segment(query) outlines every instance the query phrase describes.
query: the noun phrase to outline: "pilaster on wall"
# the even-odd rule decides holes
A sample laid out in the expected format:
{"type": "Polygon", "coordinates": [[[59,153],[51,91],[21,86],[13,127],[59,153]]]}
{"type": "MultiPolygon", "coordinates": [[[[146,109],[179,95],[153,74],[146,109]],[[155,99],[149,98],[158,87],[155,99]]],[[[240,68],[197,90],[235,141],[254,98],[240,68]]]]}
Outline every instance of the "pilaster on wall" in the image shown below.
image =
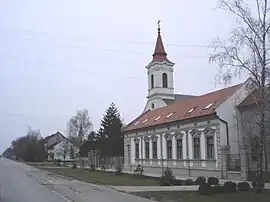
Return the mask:
{"type": "Polygon", "coordinates": [[[248,156],[249,148],[246,146],[241,146],[240,149],[240,154],[241,170],[241,178],[246,181],[248,177],[248,156]]]}
{"type": "Polygon", "coordinates": [[[221,178],[226,179],[228,179],[228,160],[230,149],[230,147],[228,146],[222,146],[221,149],[221,178]]]}

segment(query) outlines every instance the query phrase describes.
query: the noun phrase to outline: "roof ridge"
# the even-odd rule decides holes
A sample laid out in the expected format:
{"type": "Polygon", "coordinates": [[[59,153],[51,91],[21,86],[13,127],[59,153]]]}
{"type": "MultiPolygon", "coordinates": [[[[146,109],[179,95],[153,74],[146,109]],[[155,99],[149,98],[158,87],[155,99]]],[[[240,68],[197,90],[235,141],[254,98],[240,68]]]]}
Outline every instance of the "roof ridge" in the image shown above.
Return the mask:
{"type": "Polygon", "coordinates": [[[179,104],[181,102],[187,102],[191,100],[197,99],[204,96],[211,95],[211,94],[219,92],[223,90],[228,90],[230,88],[237,87],[239,85],[239,88],[243,83],[235,85],[221,89],[207,93],[205,94],[192,97],[190,97],[186,99],[178,101],[170,105],[164,106],[150,111],[153,111],[161,109],[175,105],[179,104]]]}
{"type": "Polygon", "coordinates": [[[204,96],[214,93],[225,90],[230,89],[228,88],[233,88],[239,86],[239,87],[243,85],[244,83],[245,82],[239,84],[233,85],[228,87],[213,91],[200,95],[196,96],[199,97],[204,96]]]}
{"type": "Polygon", "coordinates": [[[124,129],[124,131],[130,131],[151,126],[163,124],[171,122],[184,120],[187,119],[210,115],[216,113],[214,109],[222,103],[237,91],[244,83],[242,83],[235,85],[198,96],[188,98],[183,100],[179,100],[179,101],[169,105],[152,110],[148,110],[129,123],[124,129]],[[154,119],[160,115],[163,115],[167,118],[161,118],[157,120],[154,119]],[[197,109],[193,109],[196,105],[197,109]],[[134,125],[137,121],[139,123],[134,125]],[[206,106],[211,105],[208,107],[206,106]],[[171,115],[169,114],[174,113],[171,115]]]}

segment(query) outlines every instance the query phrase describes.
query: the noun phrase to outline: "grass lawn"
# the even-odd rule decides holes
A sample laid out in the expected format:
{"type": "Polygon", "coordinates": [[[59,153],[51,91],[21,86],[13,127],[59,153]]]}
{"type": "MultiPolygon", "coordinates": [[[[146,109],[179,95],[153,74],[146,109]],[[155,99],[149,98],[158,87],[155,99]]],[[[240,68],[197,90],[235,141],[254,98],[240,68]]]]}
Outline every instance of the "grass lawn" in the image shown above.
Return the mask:
{"type": "Polygon", "coordinates": [[[120,186],[159,186],[159,181],[141,176],[136,176],[122,173],[122,174],[117,176],[115,173],[111,172],[99,171],[89,172],[88,170],[81,168],[74,169],[70,168],[49,168],[43,167],[45,168],[39,167],[41,168],[48,171],[65,176],[73,178],[79,180],[95,184],[109,185],[120,186]]]}
{"type": "MultiPolygon", "coordinates": [[[[59,167],[57,165],[52,162],[26,162],[27,165],[38,167],[43,167],[41,166],[50,167],[59,167]]],[[[65,165],[62,163],[61,162],[61,166],[68,166],[66,165],[65,165]]]]}
{"type": "Polygon", "coordinates": [[[231,194],[219,194],[207,196],[203,196],[198,194],[198,192],[190,192],[170,191],[171,192],[166,191],[164,192],[142,192],[132,193],[132,194],[143,197],[151,199],[151,198],[157,201],[161,201],[163,202],[167,201],[174,202],[269,202],[270,196],[270,191],[265,191],[265,192],[261,194],[257,194],[252,191],[239,192],[231,194]]]}

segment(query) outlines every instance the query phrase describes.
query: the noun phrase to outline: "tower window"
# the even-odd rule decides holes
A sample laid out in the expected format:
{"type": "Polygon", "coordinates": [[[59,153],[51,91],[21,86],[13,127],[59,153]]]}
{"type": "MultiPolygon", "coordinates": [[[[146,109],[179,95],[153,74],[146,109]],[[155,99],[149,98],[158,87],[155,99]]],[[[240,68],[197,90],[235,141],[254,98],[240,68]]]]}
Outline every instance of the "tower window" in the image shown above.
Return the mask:
{"type": "Polygon", "coordinates": [[[155,88],[154,87],[154,76],[155,75],[151,74],[151,89],[155,88]]]}
{"type": "Polygon", "coordinates": [[[153,110],[155,106],[153,102],[151,106],[152,108],[153,110]]]}
{"type": "Polygon", "coordinates": [[[168,81],[167,74],[165,73],[162,74],[162,79],[163,87],[166,88],[168,87],[168,81]]]}

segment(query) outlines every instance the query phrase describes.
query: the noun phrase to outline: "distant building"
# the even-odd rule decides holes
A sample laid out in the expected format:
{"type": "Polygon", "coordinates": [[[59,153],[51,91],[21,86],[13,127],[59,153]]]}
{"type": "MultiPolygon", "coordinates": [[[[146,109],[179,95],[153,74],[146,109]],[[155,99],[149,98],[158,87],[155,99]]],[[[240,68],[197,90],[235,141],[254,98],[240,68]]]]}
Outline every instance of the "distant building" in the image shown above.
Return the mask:
{"type": "Polygon", "coordinates": [[[251,80],[249,79],[243,83],[212,92],[197,96],[192,95],[174,94],[174,83],[173,72],[174,63],[169,60],[163,44],[159,27],[157,39],[152,61],[146,66],[148,79],[148,93],[146,105],[142,114],[135,119],[124,128],[125,140],[124,146],[125,152],[125,169],[133,169],[139,164],[143,166],[146,173],[161,174],[163,168],[168,166],[172,168],[175,175],[180,176],[215,176],[221,178],[229,178],[231,173],[233,178],[240,179],[244,178],[238,169],[236,174],[228,172],[227,163],[228,165],[227,155],[240,154],[240,148],[238,122],[235,116],[239,112],[237,106],[248,96],[247,85],[251,80]]]}
{"type": "Polygon", "coordinates": [[[55,146],[64,140],[66,140],[68,139],[59,132],[55,132],[57,133],[51,135],[44,138],[44,141],[45,149],[48,155],[47,160],[50,161],[54,160],[54,150],[55,146]]]}
{"type": "Polygon", "coordinates": [[[74,157],[77,157],[79,153],[79,148],[73,144],[69,141],[68,140],[64,140],[56,145],[55,144],[54,151],[54,160],[68,161],[72,161],[76,158],[72,159],[70,155],[71,147],[73,147],[74,155],[74,157]],[[65,154],[65,159],[64,157],[65,154]]]}
{"type": "Polygon", "coordinates": [[[49,161],[58,160],[64,160],[64,146],[67,146],[68,148],[68,152],[66,155],[66,161],[68,161],[70,160],[70,156],[69,151],[70,151],[70,147],[73,146],[75,153],[78,154],[79,150],[79,148],[75,145],[70,142],[66,137],[59,132],[56,132],[56,133],[46,137],[44,139],[45,148],[47,152],[48,156],[47,160],[49,161]]]}

